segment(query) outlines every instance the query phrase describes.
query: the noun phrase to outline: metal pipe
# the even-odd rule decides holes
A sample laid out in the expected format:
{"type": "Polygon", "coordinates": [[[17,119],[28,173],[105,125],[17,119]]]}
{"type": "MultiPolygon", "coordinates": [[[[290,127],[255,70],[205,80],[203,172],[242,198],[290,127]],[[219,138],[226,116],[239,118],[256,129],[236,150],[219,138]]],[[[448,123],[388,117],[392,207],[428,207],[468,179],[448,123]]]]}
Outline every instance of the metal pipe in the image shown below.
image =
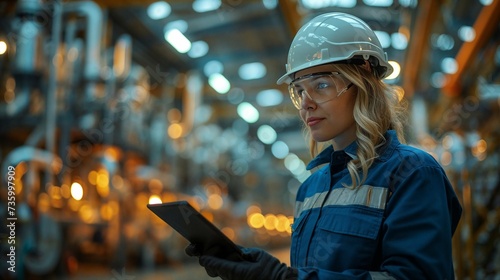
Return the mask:
{"type": "Polygon", "coordinates": [[[86,39],[84,73],[84,77],[87,81],[87,85],[85,89],[85,95],[86,101],[93,101],[96,84],[100,77],[100,71],[101,65],[100,60],[101,42],[103,19],[103,14],[101,9],[94,1],[83,1],[79,2],[70,2],[64,3],[63,8],[64,13],[67,14],[73,13],[87,18],[86,25],[86,39]]]}
{"type": "Polygon", "coordinates": [[[1,171],[2,169],[2,174],[7,174],[8,168],[10,166],[17,166],[21,162],[31,162],[40,164],[44,167],[49,168],[54,172],[59,172],[62,166],[62,162],[60,158],[56,155],[50,152],[30,146],[20,146],[11,151],[5,158],[2,164],[1,171]]]}
{"type": "Polygon", "coordinates": [[[16,18],[14,21],[14,30],[9,35],[9,39],[15,42],[16,48],[15,56],[12,67],[17,86],[16,93],[16,97],[10,104],[0,104],[0,116],[7,116],[11,117],[19,115],[28,108],[30,100],[30,94],[35,84],[35,79],[40,74],[42,67],[41,59],[42,55],[41,43],[42,27],[36,20],[36,16],[42,13],[43,8],[39,0],[21,0],[17,3],[16,12],[16,18]]]}
{"type": "MultiPolygon", "coordinates": [[[[47,151],[53,154],[55,153],[55,138],[57,117],[56,106],[57,76],[58,72],[55,63],[58,50],[60,43],[62,20],[62,5],[60,0],[54,0],[54,4],[52,32],[53,35],[51,45],[52,46],[50,56],[51,58],[48,86],[46,97],[46,106],[45,119],[46,123],[45,127],[46,129],[45,146],[47,151]]],[[[46,168],[45,185],[46,187],[53,179],[52,168],[46,168]]]]}

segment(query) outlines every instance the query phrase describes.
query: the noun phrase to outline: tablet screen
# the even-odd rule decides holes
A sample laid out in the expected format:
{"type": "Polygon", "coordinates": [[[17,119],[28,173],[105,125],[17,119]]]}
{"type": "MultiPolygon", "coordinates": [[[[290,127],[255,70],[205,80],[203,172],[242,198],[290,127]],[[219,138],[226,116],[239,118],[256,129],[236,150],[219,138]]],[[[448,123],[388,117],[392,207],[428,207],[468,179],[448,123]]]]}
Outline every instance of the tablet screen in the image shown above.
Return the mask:
{"type": "Polygon", "coordinates": [[[159,204],[148,204],[147,207],[154,213],[179,233],[191,243],[201,247],[204,254],[214,255],[215,256],[228,259],[240,260],[242,252],[230,239],[200,213],[195,209],[186,201],[178,201],[174,202],[159,204]]]}

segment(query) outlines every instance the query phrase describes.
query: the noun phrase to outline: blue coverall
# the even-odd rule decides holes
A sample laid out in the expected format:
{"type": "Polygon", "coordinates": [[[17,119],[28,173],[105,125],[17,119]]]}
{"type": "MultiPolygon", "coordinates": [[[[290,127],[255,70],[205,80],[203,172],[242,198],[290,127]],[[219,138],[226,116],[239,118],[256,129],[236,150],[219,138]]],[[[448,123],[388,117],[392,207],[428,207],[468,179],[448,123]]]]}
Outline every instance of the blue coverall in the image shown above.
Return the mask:
{"type": "Polygon", "coordinates": [[[308,169],[319,168],[301,186],[297,194],[293,227],[291,253],[291,265],[298,269],[300,279],[454,279],[454,272],[452,260],[452,237],[461,216],[462,209],[454,191],[443,169],[429,153],[399,142],[394,131],[390,130],[385,134],[386,143],[377,150],[380,156],[374,161],[363,184],[353,189],[345,187],[341,183],[351,184],[350,176],[346,167],[347,162],[356,156],[357,143],[355,141],[342,151],[334,151],[331,146],[323,151],[308,164],[308,169]]]}

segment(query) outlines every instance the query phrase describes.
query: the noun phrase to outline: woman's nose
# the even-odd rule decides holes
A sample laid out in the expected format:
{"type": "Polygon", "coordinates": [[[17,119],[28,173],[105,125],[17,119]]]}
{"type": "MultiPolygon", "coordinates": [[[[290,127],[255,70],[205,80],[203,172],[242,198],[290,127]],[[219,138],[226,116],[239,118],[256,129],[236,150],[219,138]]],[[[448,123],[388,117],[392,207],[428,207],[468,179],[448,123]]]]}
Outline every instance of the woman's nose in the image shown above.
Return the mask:
{"type": "Polygon", "coordinates": [[[311,99],[307,93],[305,96],[306,97],[302,99],[301,104],[302,109],[307,110],[315,109],[317,105],[312,98],[311,99]]]}

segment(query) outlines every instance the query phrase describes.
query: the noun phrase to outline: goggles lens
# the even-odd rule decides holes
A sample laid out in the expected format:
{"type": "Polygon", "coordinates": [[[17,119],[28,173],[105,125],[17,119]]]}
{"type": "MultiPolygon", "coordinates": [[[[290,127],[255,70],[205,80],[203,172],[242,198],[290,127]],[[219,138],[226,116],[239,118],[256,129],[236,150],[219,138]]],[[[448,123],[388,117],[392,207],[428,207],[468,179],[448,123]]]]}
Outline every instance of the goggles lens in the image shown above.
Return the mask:
{"type": "Polygon", "coordinates": [[[288,88],[291,99],[295,107],[300,110],[302,107],[302,103],[305,98],[308,98],[316,103],[323,103],[331,100],[334,98],[339,96],[353,85],[338,72],[322,72],[303,76],[294,80],[290,83],[288,88]]]}

